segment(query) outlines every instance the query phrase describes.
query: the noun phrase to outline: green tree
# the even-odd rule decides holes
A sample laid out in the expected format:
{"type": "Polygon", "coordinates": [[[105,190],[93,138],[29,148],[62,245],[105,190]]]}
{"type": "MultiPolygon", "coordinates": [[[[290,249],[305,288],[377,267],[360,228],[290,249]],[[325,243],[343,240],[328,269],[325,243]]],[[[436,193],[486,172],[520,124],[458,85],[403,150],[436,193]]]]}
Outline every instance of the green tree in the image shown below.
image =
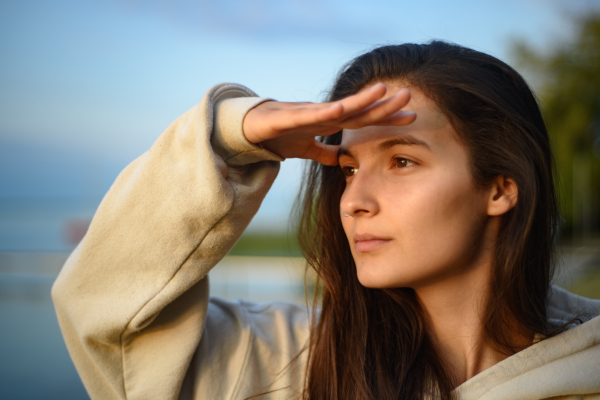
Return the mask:
{"type": "Polygon", "coordinates": [[[525,70],[540,83],[537,91],[552,143],[558,172],[557,177],[564,221],[562,228],[562,238],[585,239],[600,232],[600,13],[592,13],[581,17],[574,21],[577,31],[572,40],[555,45],[549,52],[540,51],[523,41],[514,43],[514,52],[518,66],[525,70]]]}

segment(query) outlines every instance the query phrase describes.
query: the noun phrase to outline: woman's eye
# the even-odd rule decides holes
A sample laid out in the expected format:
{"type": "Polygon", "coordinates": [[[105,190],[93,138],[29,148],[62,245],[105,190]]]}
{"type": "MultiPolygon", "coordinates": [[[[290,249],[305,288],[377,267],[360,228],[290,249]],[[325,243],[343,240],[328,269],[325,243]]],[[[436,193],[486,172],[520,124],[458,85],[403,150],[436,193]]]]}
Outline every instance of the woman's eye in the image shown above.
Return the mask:
{"type": "Polygon", "coordinates": [[[354,167],[349,166],[345,166],[341,168],[344,175],[347,177],[353,176],[357,171],[358,169],[354,167]]]}
{"type": "Polygon", "coordinates": [[[414,162],[405,158],[399,157],[393,159],[396,167],[399,168],[403,168],[411,165],[415,163],[414,162]]]}

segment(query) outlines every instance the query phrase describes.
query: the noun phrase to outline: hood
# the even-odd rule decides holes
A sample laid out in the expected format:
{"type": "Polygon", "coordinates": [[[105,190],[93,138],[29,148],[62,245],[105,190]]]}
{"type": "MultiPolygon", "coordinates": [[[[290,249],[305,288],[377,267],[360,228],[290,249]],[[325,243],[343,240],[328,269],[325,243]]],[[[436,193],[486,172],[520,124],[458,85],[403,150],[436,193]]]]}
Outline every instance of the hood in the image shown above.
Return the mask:
{"type": "Polygon", "coordinates": [[[596,394],[600,400],[600,300],[592,300],[575,295],[555,286],[551,288],[548,304],[548,317],[551,322],[562,325],[577,317],[583,317],[585,322],[575,326],[556,336],[541,341],[489,368],[465,382],[455,390],[460,400],[498,400],[502,399],[519,400],[542,399],[559,396],[566,396],[574,399],[586,394],[596,394]]]}

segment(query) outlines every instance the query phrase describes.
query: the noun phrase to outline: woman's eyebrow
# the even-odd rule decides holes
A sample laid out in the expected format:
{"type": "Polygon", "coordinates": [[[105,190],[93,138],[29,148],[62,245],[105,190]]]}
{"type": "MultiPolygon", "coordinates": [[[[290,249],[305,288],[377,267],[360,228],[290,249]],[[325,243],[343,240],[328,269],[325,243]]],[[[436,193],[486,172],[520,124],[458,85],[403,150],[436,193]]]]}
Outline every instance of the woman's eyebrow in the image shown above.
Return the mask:
{"type": "MultiPolygon", "coordinates": [[[[429,145],[425,142],[415,138],[409,135],[404,135],[389,139],[380,143],[373,149],[373,153],[376,154],[380,153],[396,145],[415,146],[423,147],[429,151],[431,151],[429,145]]],[[[342,156],[346,156],[350,157],[355,158],[351,151],[348,149],[340,146],[338,152],[338,158],[342,156]]]]}
{"type": "Polygon", "coordinates": [[[378,144],[373,150],[374,154],[377,154],[397,145],[413,146],[417,146],[422,147],[430,151],[432,150],[427,143],[413,137],[409,135],[402,135],[389,139],[378,144]]]}
{"type": "Polygon", "coordinates": [[[354,158],[354,156],[349,150],[345,148],[340,146],[338,150],[338,158],[342,156],[348,156],[354,158]]]}

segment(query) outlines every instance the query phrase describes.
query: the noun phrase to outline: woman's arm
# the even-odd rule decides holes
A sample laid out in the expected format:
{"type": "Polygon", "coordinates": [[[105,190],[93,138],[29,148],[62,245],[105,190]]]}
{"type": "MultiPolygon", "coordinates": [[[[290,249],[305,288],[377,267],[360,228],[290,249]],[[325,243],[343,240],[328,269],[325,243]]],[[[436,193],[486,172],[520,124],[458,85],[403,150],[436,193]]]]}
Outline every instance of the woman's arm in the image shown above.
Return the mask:
{"type": "Polygon", "coordinates": [[[261,102],[251,91],[241,86],[224,84],[213,87],[198,104],[170,125],[148,152],[129,165],[119,176],[101,203],[85,237],[69,258],[53,287],[53,296],[60,325],[72,358],[90,395],[96,399],[176,398],[191,357],[200,339],[208,301],[208,286],[203,277],[229,251],[260,206],[278,171],[281,158],[246,141],[242,133],[242,120],[248,110],[261,102]]]}

